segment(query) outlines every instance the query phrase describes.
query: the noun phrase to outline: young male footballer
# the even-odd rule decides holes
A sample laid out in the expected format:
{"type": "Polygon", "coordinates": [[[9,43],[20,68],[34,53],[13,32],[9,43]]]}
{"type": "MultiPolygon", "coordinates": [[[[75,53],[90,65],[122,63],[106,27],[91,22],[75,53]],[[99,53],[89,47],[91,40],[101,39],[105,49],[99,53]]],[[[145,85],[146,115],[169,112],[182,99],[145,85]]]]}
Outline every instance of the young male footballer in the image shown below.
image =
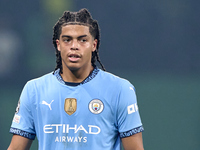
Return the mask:
{"type": "Polygon", "coordinates": [[[54,27],[53,42],[56,52],[56,61],[57,65],[54,71],[39,78],[27,82],[21,94],[17,109],[13,119],[10,131],[13,135],[11,142],[9,146],[8,150],[26,150],[30,148],[33,141],[37,135],[39,150],[120,150],[121,142],[125,150],[143,150],[142,132],[143,128],[138,110],[137,101],[134,87],[130,82],[107,72],[106,71],[99,58],[100,33],[97,21],[93,19],[87,9],[82,9],[77,12],[66,11],[58,21],[54,27]],[[100,69],[94,64],[97,60],[103,69],[100,69]]]}

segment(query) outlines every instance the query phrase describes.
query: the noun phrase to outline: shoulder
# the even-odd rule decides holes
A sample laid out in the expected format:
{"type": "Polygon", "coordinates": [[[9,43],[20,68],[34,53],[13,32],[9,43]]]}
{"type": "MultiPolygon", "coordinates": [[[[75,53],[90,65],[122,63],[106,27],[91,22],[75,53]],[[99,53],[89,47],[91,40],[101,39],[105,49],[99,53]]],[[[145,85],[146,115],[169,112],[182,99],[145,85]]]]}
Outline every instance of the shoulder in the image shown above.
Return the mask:
{"type": "Polygon", "coordinates": [[[25,86],[31,87],[30,86],[32,87],[35,86],[39,87],[38,86],[46,85],[50,84],[48,83],[54,81],[51,79],[55,78],[52,71],[51,73],[50,73],[48,73],[44,75],[37,78],[32,79],[27,82],[25,86]]]}
{"type": "Polygon", "coordinates": [[[132,85],[128,80],[113,74],[112,73],[101,70],[99,72],[99,77],[101,81],[105,81],[107,83],[118,86],[118,87],[120,86],[124,87],[122,86],[132,86],[132,85]]]}

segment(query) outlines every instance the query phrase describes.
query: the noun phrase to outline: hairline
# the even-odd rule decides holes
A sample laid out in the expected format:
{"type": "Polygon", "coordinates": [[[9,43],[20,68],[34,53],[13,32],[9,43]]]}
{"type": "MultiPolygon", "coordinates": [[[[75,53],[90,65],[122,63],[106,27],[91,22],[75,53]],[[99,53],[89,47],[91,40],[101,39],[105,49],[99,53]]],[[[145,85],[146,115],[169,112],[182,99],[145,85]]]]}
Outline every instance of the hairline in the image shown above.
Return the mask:
{"type": "Polygon", "coordinates": [[[59,39],[62,32],[62,28],[68,25],[78,25],[85,26],[89,28],[89,31],[90,34],[93,38],[93,40],[98,39],[96,38],[91,34],[93,32],[91,31],[90,30],[95,28],[91,27],[93,26],[87,23],[75,22],[66,22],[68,23],[64,23],[59,27],[61,27],[60,30],[60,34],[58,38],[59,39]]]}

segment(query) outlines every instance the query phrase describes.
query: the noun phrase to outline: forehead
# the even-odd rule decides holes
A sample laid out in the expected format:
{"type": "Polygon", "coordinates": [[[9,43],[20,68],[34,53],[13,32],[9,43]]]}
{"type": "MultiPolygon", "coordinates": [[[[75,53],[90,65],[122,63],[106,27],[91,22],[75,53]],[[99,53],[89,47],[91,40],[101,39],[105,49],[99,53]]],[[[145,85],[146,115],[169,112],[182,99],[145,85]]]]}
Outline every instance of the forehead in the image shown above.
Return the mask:
{"type": "Polygon", "coordinates": [[[86,35],[90,35],[89,28],[88,26],[80,25],[67,25],[63,26],[61,31],[61,35],[68,35],[72,36],[75,35],[73,36],[80,35],[84,35],[82,34],[86,35]]]}

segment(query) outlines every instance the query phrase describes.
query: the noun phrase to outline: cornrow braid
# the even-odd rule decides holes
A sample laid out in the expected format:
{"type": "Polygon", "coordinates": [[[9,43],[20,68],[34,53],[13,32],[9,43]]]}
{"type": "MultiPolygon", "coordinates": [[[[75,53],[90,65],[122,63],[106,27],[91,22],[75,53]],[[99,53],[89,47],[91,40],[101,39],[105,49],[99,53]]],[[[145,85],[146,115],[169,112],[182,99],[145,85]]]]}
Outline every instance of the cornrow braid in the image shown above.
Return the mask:
{"type": "Polygon", "coordinates": [[[95,61],[97,60],[99,63],[103,71],[104,70],[105,71],[106,70],[103,64],[101,63],[98,51],[94,51],[92,54],[92,60],[91,61],[93,66],[95,66],[95,61]],[[94,55],[94,56],[93,57],[93,55],[94,55]]]}
{"type": "Polygon", "coordinates": [[[105,68],[103,65],[100,60],[99,54],[100,38],[100,31],[99,26],[97,21],[93,19],[88,10],[84,8],[77,12],[64,11],[63,16],[62,16],[55,25],[53,29],[54,29],[53,38],[53,44],[56,50],[56,66],[54,71],[55,73],[55,70],[60,69],[60,73],[62,74],[63,73],[62,60],[60,53],[57,48],[56,40],[59,39],[60,35],[62,31],[62,27],[66,25],[82,25],[87,26],[89,27],[89,31],[93,38],[96,39],[97,39],[97,45],[96,49],[92,54],[91,62],[92,66],[96,66],[95,62],[98,61],[103,71],[104,70],[105,72],[105,68]]]}

